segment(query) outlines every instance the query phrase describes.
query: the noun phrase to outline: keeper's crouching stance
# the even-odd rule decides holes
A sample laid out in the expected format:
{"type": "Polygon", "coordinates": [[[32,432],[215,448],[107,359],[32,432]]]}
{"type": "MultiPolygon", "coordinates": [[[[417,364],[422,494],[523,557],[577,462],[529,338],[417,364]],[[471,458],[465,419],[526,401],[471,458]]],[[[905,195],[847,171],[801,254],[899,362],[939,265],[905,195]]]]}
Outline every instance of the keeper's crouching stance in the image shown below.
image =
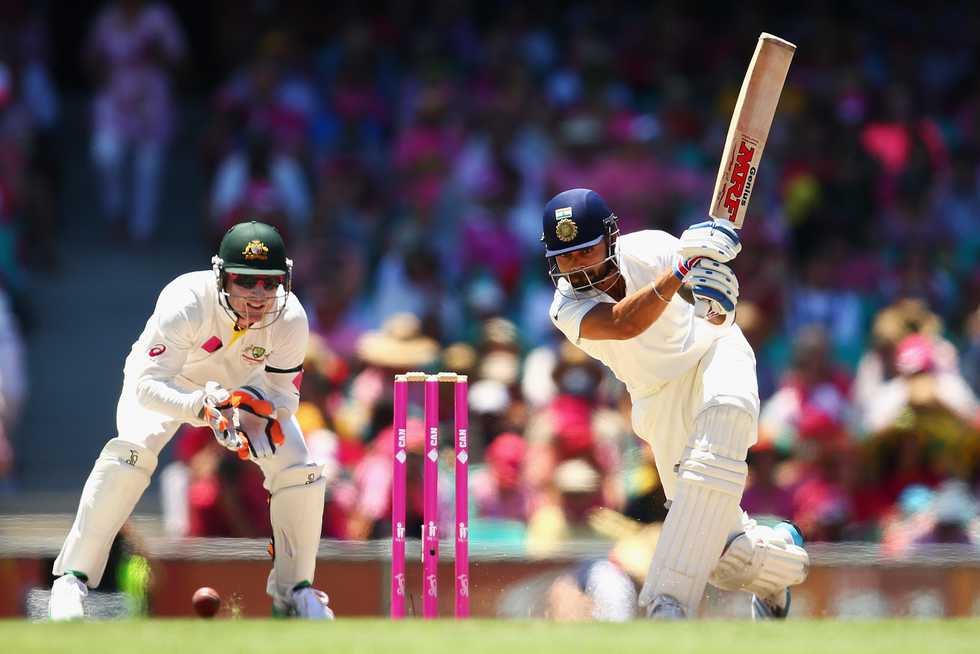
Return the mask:
{"type": "Polygon", "coordinates": [[[319,467],[312,462],[294,415],[299,402],[299,385],[308,337],[307,316],[290,290],[291,264],[277,230],[255,221],[234,226],[223,239],[211,270],[181,275],[162,290],[154,312],[125,362],[123,389],[117,407],[117,436],[104,446],[83,489],[76,518],[55,563],[49,613],[52,619],[83,618],[83,597],[101,581],[112,542],[150,482],[159,454],[182,423],[211,426],[219,443],[258,465],[264,473],[273,530],[274,560],[267,587],[277,613],[307,618],[333,618],[326,594],[312,587],[321,528],[326,483],[319,467]]]}
{"type": "Polygon", "coordinates": [[[752,592],[755,617],[785,617],[789,608],[789,587],[805,580],[809,561],[798,530],[788,522],[773,528],[758,526],[742,513],[739,507],[747,476],[746,451],[756,440],[759,406],[754,353],[734,321],[739,282],[727,264],[741,249],[738,233],[720,221],[702,223],[687,229],[679,240],[665,232],[649,230],[620,236],[615,216],[599,195],[585,188],[558,193],[544,208],[543,239],[556,292],[549,313],[552,320],[571,342],[607,365],[626,386],[631,396],[633,430],[651,445],[670,507],[639,602],[653,618],[679,618],[696,615],[708,581],[721,588],[752,592]],[[703,318],[695,311],[695,301],[710,308],[703,318]]]}

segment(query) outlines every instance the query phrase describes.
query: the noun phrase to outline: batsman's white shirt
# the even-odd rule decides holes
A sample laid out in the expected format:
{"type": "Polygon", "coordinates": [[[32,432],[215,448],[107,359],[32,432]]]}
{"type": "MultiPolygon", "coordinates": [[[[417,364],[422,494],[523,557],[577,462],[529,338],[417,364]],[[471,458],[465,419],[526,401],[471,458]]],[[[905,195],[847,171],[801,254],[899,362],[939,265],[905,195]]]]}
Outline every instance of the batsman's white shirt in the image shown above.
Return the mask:
{"type": "MultiPolygon", "coordinates": [[[[624,340],[593,340],[580,337],[581,320],[599,302],[615,303],[607,294],[587,299],[568,298],[557,289],[549,312],[553,323],[570,341],[607,366],[626,386],[632,401],[632,420],[634,431],[652,446],[667,496],[671,498],[674,484],[673,465],[679,460],[692,429],[695,416],[708,405],[735,404],[757,416],[759,407],[754,352],[730,317],[724,325],[714,325],[695,316],[694,307],[676,294],[659,318],[639,336],[624,340]]],[[[629,294],[649,285],[676,265],[679,239],[663,231],[647,230],[619,236],[616,256],[629,294]]]]}
{"type": "Polygon", "coordinates": [[[204,425],[195,412],[168,401],[167,396],[178,397],[201,392],[208,381],[213,381],[230,390],[246,385],[257,386],[272,401],[280,418],[295,414],[299,399],[299,383],[308,340],[308,321],[300,301],[290,292],[282,317],[266,328],[239,330],[220,304],[215,276],[210,270],[180,275],[161,291],[155,309],[138,340],[134,343],[125,363],[123,388],[117,407],[117,426],[120,437],[160,451],[181,423],[204,425]]]}

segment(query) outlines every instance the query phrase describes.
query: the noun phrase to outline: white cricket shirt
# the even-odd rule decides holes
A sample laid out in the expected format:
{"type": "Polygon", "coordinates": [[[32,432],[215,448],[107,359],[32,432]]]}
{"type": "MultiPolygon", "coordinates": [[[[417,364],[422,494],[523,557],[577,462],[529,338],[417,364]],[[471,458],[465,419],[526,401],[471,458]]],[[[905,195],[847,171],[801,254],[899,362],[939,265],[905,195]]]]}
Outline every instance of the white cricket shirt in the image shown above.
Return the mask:
{"type": "MultiPolygon", "coordinates": [[[[282,316],[268,327],[261,329],[235,330],[233,321],[220,305],[215,277],[212,271],[198,271],[179,276],[161,291],[154,311],[126,360],[124,370],[125,377],[120,406],[143,404],[140,408],[166,412],[152,392],[140,399],[137,388],[142,380],[156,380],[181,393],[190,393],[201,390],[207,381],[215,381],[228,390],[254,384],[263,389],[278,410],[294,414],[299,402],[298,387],[308,339],[308,323],[306,314],[297,298],[290,292],[282,316]]],[[[173,415],[191,421],[196,415],[173,415]]]]}
{"type": "MultiPolygon", "coordinates": [[[[549,314],[554,324],[569,340],[591,356],[604,363],[626,387],[634,399],[656,392],[668,382],[683,375],[698,363],[711,344],[727,331],[728,326],[717,326],[694,316],[694,307],[676,294],[659,318],[639,336],[624,340],[592,340],[579,337],[581,321],[592,308],[601,302],[615,303],[614,299],[605,294],[585,299],[568,298],[556,289],[549,314]]],[[[626,293],[630,294],[651,284],[665,272],[672,270],[677,260],[678,238],[660,230],[645,230],[619,236],[617,255],[620,269],[626,284],[626,293]]],[[[561,288],[567,291],[569,284],[563,279],[561,288]]]]}

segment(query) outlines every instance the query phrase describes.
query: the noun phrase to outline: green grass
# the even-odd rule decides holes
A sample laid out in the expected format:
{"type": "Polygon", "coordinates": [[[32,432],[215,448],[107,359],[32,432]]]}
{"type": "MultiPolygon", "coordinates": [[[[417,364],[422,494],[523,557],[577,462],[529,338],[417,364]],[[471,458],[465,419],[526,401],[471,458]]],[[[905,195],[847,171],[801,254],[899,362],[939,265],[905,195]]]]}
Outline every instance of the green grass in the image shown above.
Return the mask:
{"type": "Polygon", "coordinates": [[[0,621],[0,651],[21,654],[48,652],[114,654],[187,654],[229,652],[236,654],[340,653],[431,654],[450,652],[457,654],[567,654],[592,652],[606,654],[714,652],[725,654],[800,654],[814,652],[869,654],[873,652],[949,654],[980,651],[980,620],[802,621],[756,624],[747,621],[664,623],[641,621],[626,624],[568,623],[475,620],[466,622],[409,620],[397,623],[378,619],[349,619],[326,623],[274,620],[155,620],[55,624],[8,620],[0,621]]]}

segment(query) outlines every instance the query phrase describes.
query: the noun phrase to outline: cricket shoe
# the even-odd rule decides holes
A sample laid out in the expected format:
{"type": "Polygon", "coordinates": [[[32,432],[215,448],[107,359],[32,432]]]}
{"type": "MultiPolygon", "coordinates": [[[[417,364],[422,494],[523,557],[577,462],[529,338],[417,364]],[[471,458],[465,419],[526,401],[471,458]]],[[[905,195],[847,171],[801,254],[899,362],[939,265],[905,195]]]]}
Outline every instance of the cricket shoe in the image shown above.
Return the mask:
{"type": "MultiPolygon", "coordinates": [[[[791,603],[791,591],[787,587],[785,590],[767,598],[761,598],[756,595],[752,595],[752,614],[753,620],[775,620],[785,619],[788,615],[791,603]]],[[[804,543],[804,539],[801,530],[793,523],[789,521],[782,521],[772,528],[778,531],[782,531],[785,535],[787,542],[802,547],[804,543]]]]}
{"type": "Polygon", "coordinates": [[[49,618],[54,621],[62,621],[80,619],[84,618],[83,599],[88,595],[88,589],[85,583],[73,574],[66,574],[53,581],[49,601],[49,618]]]}
{"type": "Polygon", "coordinates": [[[316,620],[324,619],[329,620],[334,619],[334,614],[328,605],[329,599],[328,595],[324,592],[314,588],[307,582],[301,582],[292,590],[289,602],[283,603],[274,600],[273,614],[277,616],[316,620]]]}
{"type": "Polygon", "coordinates": [[[656,620],[681,620],[686,619],[686,612],[684,608],[678,600],[671,595],[661,594],[656,596],[647,609],[647,617],[656,620]]]}
{"type": "Polygon", "coordinates": [[[752,595],[752,616],[754,621],[767,620],[778,620],[785,619],[789,612],[791,601],[791,593],[788,588],[783,591],[770,598],[760,598],[756,595],[752,595]]]}

